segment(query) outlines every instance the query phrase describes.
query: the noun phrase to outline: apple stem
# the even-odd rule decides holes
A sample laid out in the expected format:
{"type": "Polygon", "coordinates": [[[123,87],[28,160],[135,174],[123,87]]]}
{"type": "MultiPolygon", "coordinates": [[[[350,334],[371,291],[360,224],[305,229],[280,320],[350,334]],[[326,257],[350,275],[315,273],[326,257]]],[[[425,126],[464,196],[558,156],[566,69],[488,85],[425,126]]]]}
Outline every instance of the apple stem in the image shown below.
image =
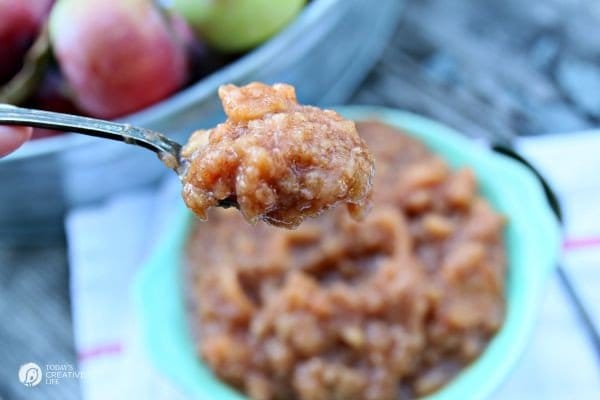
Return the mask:
{"type": "Polygon", "coordinates": [[[8,82],[4,86],[0,87],[0,103],[5,103],[17,105],[21,104],[29,98],[38,86],[50,61],[51,55],[49,37],[47,24],[42,29],[39,36],[26,54],[24,64],[20,71],[8,82]]]}

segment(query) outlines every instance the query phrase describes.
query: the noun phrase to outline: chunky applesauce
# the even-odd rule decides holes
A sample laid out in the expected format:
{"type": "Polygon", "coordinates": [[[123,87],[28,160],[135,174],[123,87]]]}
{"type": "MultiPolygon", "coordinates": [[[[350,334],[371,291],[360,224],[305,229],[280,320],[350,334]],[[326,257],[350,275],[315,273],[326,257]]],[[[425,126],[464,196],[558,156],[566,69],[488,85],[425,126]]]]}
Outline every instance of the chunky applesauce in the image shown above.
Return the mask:
{"type": "Polygon", "coordinates": [[[418,397],[438,390],[482,352],[503,321],[505,307],[504,292],[506,261],[502,234],[504,221],[478,193],[475,175],[468,167],[454,170],[417,140],[378,122],[363,122],[357,128],[376,158],[372,211],[361,221],[352,220],[343,209],[333,209],[317,218],[304,221],[297,230],[281,230],[260,222],[252,227],[235,210],[212,209],[207,223],[198,223],[188,244],[190,321],[196,335],[199,355],[221,379],[257,400],[394,400],[418,397]]]}
{"type": "Polygon", "coordinates": [[[356,217],[362,217],[366,212],[373,174],[373,159],[364,142],[358,135],[354,122],[344,119],[335,112],[297,104],[294,87],[283,84],[268,85],[253,83],[243,87],[228,85],[220,86],[219,93],[228,120],[213,129],[195,131],[181,155],[189,160],[189,167],[182,179],[184,184],[183,195],[186,204],[201,218],[206,219],[207,209],[224,201],[236,204],[244,217],[251,223],[262,220],[274,225],[291,228],[297,226],[306,216],[314,216],[339,203],[346,203],[351,214],[356,217]]]}

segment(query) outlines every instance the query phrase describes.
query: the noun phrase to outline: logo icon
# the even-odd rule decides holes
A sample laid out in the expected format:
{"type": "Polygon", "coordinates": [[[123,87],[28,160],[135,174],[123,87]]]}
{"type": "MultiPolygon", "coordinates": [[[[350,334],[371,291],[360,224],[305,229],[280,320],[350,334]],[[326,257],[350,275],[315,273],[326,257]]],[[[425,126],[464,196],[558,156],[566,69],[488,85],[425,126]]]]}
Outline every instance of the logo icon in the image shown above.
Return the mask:
{"type": "Polygon", "coordinates": [[[42,378],[42,371],[40,367],[35,363],[32,362],[21,365],[18,372],[19,381],[24,385],[28,387],[32,387],[37,385],[41,382],[42,378]]]}

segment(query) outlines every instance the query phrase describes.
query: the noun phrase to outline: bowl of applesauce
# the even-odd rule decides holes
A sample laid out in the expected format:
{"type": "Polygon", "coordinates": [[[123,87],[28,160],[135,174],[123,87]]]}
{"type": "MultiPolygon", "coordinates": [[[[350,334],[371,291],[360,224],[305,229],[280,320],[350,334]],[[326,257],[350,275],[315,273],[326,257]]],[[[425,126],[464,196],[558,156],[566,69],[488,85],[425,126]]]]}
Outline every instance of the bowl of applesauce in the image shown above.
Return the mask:
{"type": "Polygon", "coordinates": [[[443,125],[410,113],[375,107],[349,106],[335,109],[355,124],[376,159],[372,211],[361,221],[352,220],[341,207],[305,221],[293,231],[260,224],[250,225],[234,210],[213,209],[206,221],[196,221],[182,205],[155,252],[136,279],[135,298],[144,346],[156,368],[191,398],[248,399],[428,399],[484,398],[489,396],[510,371],[527,344],[544,284],[556,261],[559,248],[559,228],[536,177],[521,164],[479,146],[443,125]]]}

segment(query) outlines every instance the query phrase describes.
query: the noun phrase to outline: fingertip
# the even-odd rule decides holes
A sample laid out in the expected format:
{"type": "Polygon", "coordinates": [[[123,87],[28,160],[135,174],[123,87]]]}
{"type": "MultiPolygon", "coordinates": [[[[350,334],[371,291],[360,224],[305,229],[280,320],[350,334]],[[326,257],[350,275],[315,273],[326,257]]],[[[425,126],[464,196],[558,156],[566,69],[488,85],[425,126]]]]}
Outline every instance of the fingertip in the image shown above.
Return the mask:
{"type": "Polygon", "coordinates": [[[17,149],[25,142],[31,138],[32,132],[32,128],[28,127],[12,127],[0,126],[0,157],[10,153],[17,149]]]}

